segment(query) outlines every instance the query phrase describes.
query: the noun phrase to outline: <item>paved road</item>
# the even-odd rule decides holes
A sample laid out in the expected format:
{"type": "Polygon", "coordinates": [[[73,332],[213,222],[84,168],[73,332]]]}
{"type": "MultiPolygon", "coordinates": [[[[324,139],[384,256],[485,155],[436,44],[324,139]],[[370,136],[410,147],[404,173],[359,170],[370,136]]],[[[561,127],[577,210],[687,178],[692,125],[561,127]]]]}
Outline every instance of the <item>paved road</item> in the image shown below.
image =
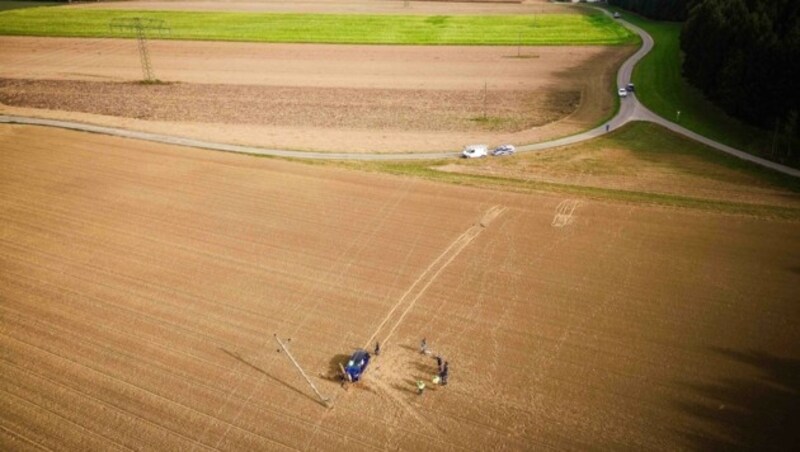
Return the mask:
{"type": "MultiPolygon", "coordinates": [[[[460,156],[459,152],[413,153],[384,153],[378,154],[310,152],[273,149],[228,144],[167,135],[121,129],[67,121],[0,115],[0,123],[7,123],[46,126],[138,139],[168,144],[180,145],[219,151],[269,156],[312,159],[389,161],[406,160],[420,160],[454,158],[460,156]]],[[[647,121],[656,123],[670,130],[737,157],[791,176],[800,177],[800,170],[792,168],[760,158],[709,139],[656,115],[639,102],[633,92],[622,100],[618,113],[607,122],[612,131],[631,121],[647,121]]],[[[640,28],[622,19],[617,19],[625,26],[642,37],[643,45],[637,52],[624,62],[617,74],[617,87],[623,87],[630,81],[634,66],[651,50],[654,44],[652,37],[640,28]]],[[[517,147],[519,152],[533,152],[586,141],[605,134],[606,123],[596,128],[574,135],[554,140],[517,147]]]]}

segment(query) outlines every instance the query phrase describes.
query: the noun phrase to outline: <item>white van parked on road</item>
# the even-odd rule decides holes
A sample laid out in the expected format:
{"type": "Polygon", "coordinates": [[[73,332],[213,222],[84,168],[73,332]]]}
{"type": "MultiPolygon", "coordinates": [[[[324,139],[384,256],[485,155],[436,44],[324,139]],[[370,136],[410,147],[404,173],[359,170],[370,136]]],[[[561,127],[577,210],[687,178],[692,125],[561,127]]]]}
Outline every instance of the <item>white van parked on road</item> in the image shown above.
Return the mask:
{"type": "Polygon", "coordinates": [[[467,158],[480,158],[488,156],[488,146],[481,144],[467,145],[462,152],[462,157],[467,158]]]}

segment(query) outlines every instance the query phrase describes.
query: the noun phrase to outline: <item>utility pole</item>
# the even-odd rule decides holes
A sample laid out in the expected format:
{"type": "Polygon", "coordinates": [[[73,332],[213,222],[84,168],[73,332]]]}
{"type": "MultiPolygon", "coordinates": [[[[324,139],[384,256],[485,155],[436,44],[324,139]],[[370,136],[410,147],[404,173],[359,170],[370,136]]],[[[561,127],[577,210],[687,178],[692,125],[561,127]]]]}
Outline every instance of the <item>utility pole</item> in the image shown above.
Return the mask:
{"type": "Polygon", "coordinates": [[[319,398],[322,404],[324,404],[329,409],[332,405],[330,399],[323,396],[314,384],[310,379],[305,373],[299,364],[292,355],[282,341],[278,337],[275,332],[274,337],[281,348],[286,354],[292,363],[311,387],[316,394],[319,398]]]}
{"type": "Polygon", "coordinates": [[[486,119],[486,112],[487,92],[487,83],[485,80],[485,83],[483,95],[483,118],[486,119]]]}
{"type": "Polygon", "coordinates": [[[157,81],[154,75],[147,44],[148,34],[156,33],[161,37],[169,34],[170,30],[162,19],[156,19],[136,17],[130,18],[114,18],[109,23],[109,28],[112,33],[131,33],[136,36],[143,75],[143,80],[148,83],[152,83],[157,81]]]}

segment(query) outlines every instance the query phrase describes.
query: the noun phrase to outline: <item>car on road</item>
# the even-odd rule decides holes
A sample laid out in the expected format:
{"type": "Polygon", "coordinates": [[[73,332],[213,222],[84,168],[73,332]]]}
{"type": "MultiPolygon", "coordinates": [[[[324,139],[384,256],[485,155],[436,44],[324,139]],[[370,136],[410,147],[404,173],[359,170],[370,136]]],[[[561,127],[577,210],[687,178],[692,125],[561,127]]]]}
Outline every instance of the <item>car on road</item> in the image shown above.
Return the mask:
{"type": "Polygon", "coordinates": [[[615,19],[619,19],[621,16],[619,12],[615,12],[614,11],[613,16],[615,19]]]}
{"type": "Polygon", "coordinates": [[[506,144],[496,147],[491,153],[492,156],[507,156],[515,154],[515,147],[510,144],[506,144]]]}
{"type": "Polygon", "coordinates": [[[635,92],[635,87],[634,83],[628,83],[625,88],[627,92],[635,92]]]}
{"type": "Polygon", "coordinates": [[[461,154],[463,158],[480,158],[488,156],[488,146],[481,144],[473,144],[465,147],[461,154]]]}
{"type": "Polygon", "coordinates": [[[624,98],[628,96],[628,91],[625,89],[627,88],[619,88],[618,92],[619,96],[619,97],[624,98]]]}

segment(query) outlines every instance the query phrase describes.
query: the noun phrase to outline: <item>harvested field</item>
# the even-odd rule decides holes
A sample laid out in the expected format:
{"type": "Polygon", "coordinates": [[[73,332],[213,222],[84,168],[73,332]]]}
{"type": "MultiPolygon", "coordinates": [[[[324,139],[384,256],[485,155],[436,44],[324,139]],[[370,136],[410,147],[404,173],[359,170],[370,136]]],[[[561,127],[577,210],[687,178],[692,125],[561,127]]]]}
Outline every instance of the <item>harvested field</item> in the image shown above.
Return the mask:
{"type": "Polygon", "coordinates": [[[554,90],[544,93],[521,91],[493,91],[491,96],[493,116],[491,121],[480,121],[483,97],[473,91],[445,90],[421,90],[289,87],[271,87],[239,85],[179,84],[149,86],[144,84],[73,81],[14,81],[0,78],[0,102],[7,105],[160,121],[241,125],[307,126],[314,128],[353,128],[388,130],[392,129],[453,132],[485,129],[492,132],[518,132],[555,121],[571,113],[580,104],[580,92],[554,90]]]}
{"type": "Polygon", "coordinates": [[[800,237],[797,223],[685,210],[470,189],[396,177],[167,146],[51,129],[0,125],[0,447],[4,449],[327,449],[481,450],[488,449],[711,449],[764,446],[789,449],[798,441],[796,425],[800,377],[800,335],[796,288],[800,279],[800,237]],[[383,352],[367,371],[364,383],[345,392],[329,378],[345,355],[374,336],[383,342],[383,352]],[[431,377],[435,364],[416,350],[422,336],[451,363],[450,384],[416,396],[413,382],[431,377]],[[334,408],[324,409],[270,338],[273,332],[292,338],[290,348],[323,392],[334,398],[334,408]]]}
{"type": "Polygon", "coordinates": [[[618,65],[632,49],[625,47],[526,47],[521,50],[505,47],[431,47],[281,45],[198,42],[152,42],[150,47],[157,78],[178,84],[163,86],[137,86],[127,83],[142,78],[135,41],[104,39],[18,38],[0,37],[0,78],[5,79],[0,90],[0,112],[67,119],[226,142],[293,149],[344,151],[422,151],[456,149],[467,142],[526,143],[578,132],[612,113],[615,101],[608,89],[618,65]],[[486,120],[483,119],[484,85],[486,89],[486,120]]]}

